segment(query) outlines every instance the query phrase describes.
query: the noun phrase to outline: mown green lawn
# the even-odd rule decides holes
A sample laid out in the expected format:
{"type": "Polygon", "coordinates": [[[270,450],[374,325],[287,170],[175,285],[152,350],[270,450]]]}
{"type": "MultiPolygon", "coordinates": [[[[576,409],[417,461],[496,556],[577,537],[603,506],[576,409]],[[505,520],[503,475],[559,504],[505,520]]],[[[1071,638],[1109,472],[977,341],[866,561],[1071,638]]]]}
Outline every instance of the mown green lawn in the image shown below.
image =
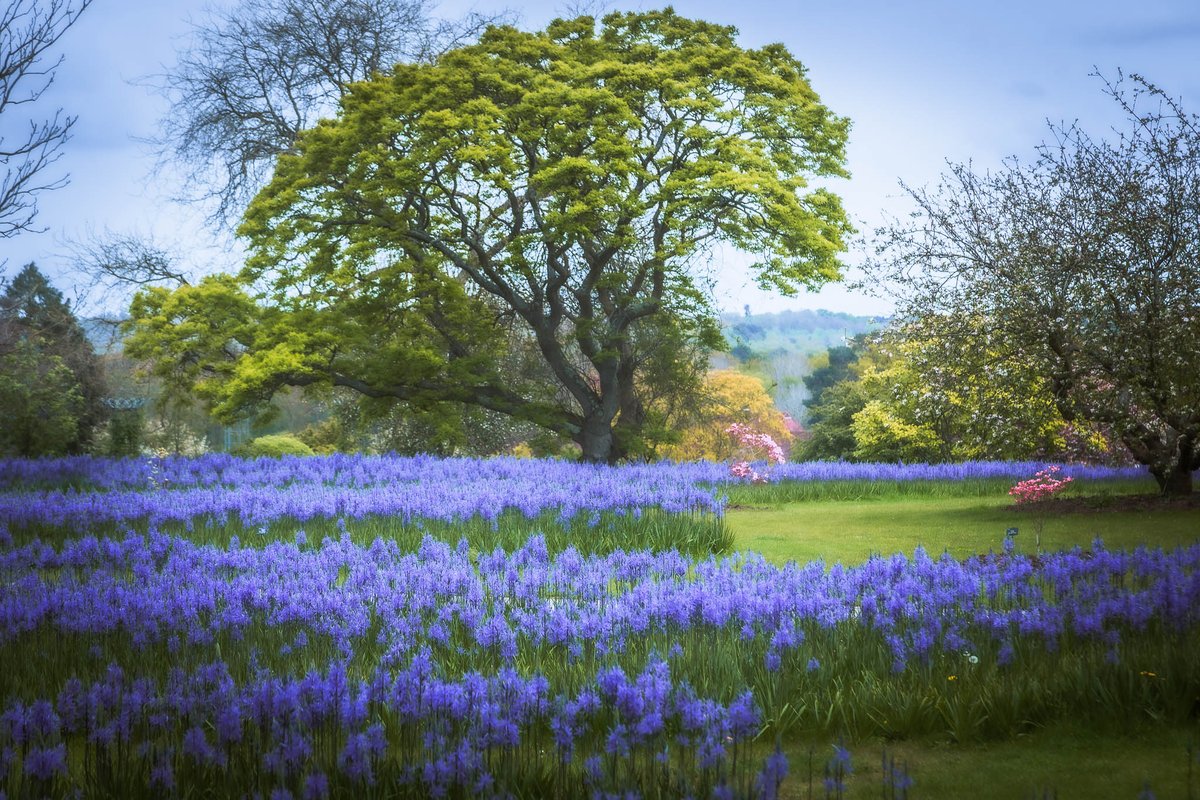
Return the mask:
{"type": "MultiPolygon", "coordinates": [[[[963,746],[936,741],[848,744],[853,772],[844,782],[846,800],[893,797],[883,793],[883,755],[894,762],[898,771],[905,764],[913,782],[908,795],[915,800],[1025,800],[1049,798],[1060,800],[1139,800],[1147,784],[1157,800],[1200,798],[1200,763],[1196,762],[1196,746],[1200,741],[1195,730],[1150,727],[1129,733],[1096,732],[1062,725],[1009,741],[963,746]],[[1192,760],[1191,794],[1188,790],[1188,758],[1192,760]]],[[[823,767],[832,754],[832,744],[797,742],[785,747],[792,770],[781,797],[787,800],[807,800],[809,796],[809,755],[812,751],[812,798],[826,798],[823,767]]]]}
{"type": "Polygon", "coordinates": [[[822,560],[826,562],[860,563],[873,554],[912,553],[919,545],[934,556],[946,551],[959,558],[1002,549],[1007,528],[1017,527],[1016,545],[1020,552],[1034,552],[1039,519],[1042,523],[1041,548],[1051,550],[1087,547],[1099,536],[1108,549],[1145,545],[1171,547],[1200,540],[1200,509],[1170,509],[1127,511],[1091,510],[1049,517],[1024,509],[1018,510],[1007,496],[967,497],[894,497],[855,501],[824,500],[776,505],[753,505],[732,508],[725,513],[739,551],[757,551],[773,562],[822,560]]]}
{"type": "MultiPolygon", "coordinates": [[[[1018,551],[1033,552],[1040,519],[1042,550],[1088,547],[1099,536],[1109,550],[1147,545],[1168,548],[1200,541],[1200,509],[1152,508],[1137,510],[1094,509],[1047,515],[1017,508],[1003,491],[974,496],[950,496],[933,486],[927,495],[914,490],[850,499],[821,499],[771,504],[742,496],[726,513],[738,550],[759,552],[772,562],[821,560],[826,562],[859,563],[876,554],[912,553],[919,546],[934,555],[947,551],[956,557],[1001,550],[1007,529],[1016,526],[1018,551]]],[[[881,778],[883,752],[906,764],[914,782],[908,797],[955,800],[962,798],[1047,798],[1091,800],[1095,798],[1200,798],[1200,701],[1188,726],[1159,725],[1150,719],[1136,730],[1089,730],[1067,724],[1033,732],[1010,741],[965,745],[953,744],[949,736],[917,741],[870,741],[849,743],[855,773],[845,781],[845,798],[885,798],[881,778]],[[1153,794],[1141,794],[1147,782],[1153,794]]],[[[825,791],[823,766],[833,753],[830,742],[785,741],[791,767],[784,798],[838,797],[825,791]],[[809,792],[809,750],[814,768],[809,792]]]]}

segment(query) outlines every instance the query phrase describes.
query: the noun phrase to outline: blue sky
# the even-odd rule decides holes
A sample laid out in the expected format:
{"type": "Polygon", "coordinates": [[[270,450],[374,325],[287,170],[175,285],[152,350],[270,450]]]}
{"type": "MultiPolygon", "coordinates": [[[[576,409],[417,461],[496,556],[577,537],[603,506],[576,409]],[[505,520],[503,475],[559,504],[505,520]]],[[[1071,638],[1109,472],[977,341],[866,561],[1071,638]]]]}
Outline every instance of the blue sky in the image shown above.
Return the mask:
{"type": "MultiPolygon", "coordinates": [[[[847,163],[853,178],[836,186],[860,230],[868,231],[888,215],[902,215],[907,208],[897,181],[919,186],[935,182],[947,159],[992,169],[1008,155],[1027,156],[1047,134],[1046,122],[1078,121],[1096,137],[1121,120],[1092,70],[1114,77],[1118,69],[1142,74],[1200,112],[1200,3],[1195,0],[1148,0],[1144,2],[966,1],[827,0],[823,3],[681,0],[674,7],[684,15],[737,26],[747,47],[781,40],[808,68],[812,84],[832,111],[853,120],[847,163]]],[[[209,0],[97,0],[59,45],[66,58],[42,104],[43,115],[59,106],[80,118],[58,167],[72,178],[69,186],[40,196],[38,224],[49,231],[0,241],[0,259],[7,274],[34,260],[70,295],[84,287],[70,270],[70,242],[100,231],[147,234],[185,251],[196,270],[237,268],[237,247],[206,230],[197,211],[171,202],[175,189],[170,174],[153,175],[154,157],[138,139],[154,135],[165,102],[138,81],[169,68],[191,30],[189,20],[202,21],[209,0]]],[[[825,308],[856,313],[888,313],[888,303],[837,287],[788,299],[760,293],[745,282],[741,254],[727,251],[715,255],[718,301],[727,309],[825,308]]],[[[456,17],[469,10],[516,9],[523,27],[538,28],[567,9],[561,1],[448,0],[437,7],[439,16],[456,17]]],[[[6,136],[25,123],[15,113],[0,119],[6,136]]],[[[613,3],[611,9],[659,8],[653,3],[613,3]]]]}

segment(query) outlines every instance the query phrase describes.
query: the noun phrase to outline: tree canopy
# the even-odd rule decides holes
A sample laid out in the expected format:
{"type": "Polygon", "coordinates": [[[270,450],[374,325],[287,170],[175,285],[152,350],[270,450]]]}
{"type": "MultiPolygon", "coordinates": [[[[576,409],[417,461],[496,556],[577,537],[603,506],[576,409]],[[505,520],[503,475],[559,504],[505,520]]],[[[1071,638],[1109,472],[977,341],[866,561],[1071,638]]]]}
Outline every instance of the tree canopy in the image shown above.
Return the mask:
{"type": "Polygon", "coordinates": [[[866,405],[852,416],[856,459],[867,461],[900,461],[1022,460],[1057,452],[1057,437],[1064,423],[1044,389],[1047,383],[1037,372],[1018,364],[997,366],[997,343],[990,340],[986,329],[978,330],[965,350],[961,341],[939,337],[936,325],[891,325],[875,337],[857,372],[866,405]]]}
{"type": "Polygon", "coordinates": [[[843,365],[837,380],[829,384],[827,366],[819,381],[824,387],[809,406],[810,437],[800,445],[800,456],[810,459],[923,462],[1050,459],[1076,462],[1127,463],[1127,452],[1100,426],[1064,421],[1048,390],[1049,381],[1032,365],[999,359],[1001,343],[989,338],[987,330],[978,328],[965,349],[962,341],[939,336],[937,324],[894,324],[868,337],[854,339],[852,348],[830,348],[829,361],[843,365]]]}
{"type": "Polygon", "coordinates": [[[1125,113],[1127,126],[1114,141],[1094,140],[1077,127],[1055,128],[1029,164],[1012,158],[997,172],[979,174],[966,165],[954,165],[936,189],[908,190],[918,209],[913,219],[881,231],[880,257],[872,267],[875,275],[899,289],[902,316],[923,325],[965,354],[983,333],[992,356],[976,363],[997,372],[1032,369],[1043,378],[1044,392],[1065,421],[1110,430],[1157,479],[1164,493],[1185,494],[1192,490],[1192,472],[1200,467],[1200,282],[1200,121],[1148,81],[1134,75],[1129,82],[1106,83],[1108,93],[1125,113]]]}
{"type": "Polygon", "coordinates": [[[281,385],[338,386],[419,406],[462,402],[536,423],[577,443],[587,460],[612,461],[628,453],[648,420],[645,390],[655,379],[644,370],[654,350],[715,347],[720,336],[697,262],[712,244],[724,241],[756,256],[752,269],[758,284],[787,293],[840,278],[838,256],[851,229],[837,196],[813,178],[842,177],[848,123],[823,107],[801,64],[781,45],[742,49],[732,28],[686,19],[670,10],[555,21],[542,33],[493,26],[475,44],[449,51],[430,64],[400,64],[389,74],[351,86],[337,116],[300,135],[293,151],[280,156],[272,180],[251,205],[241,229],[253,254],[239,277],[214,277],[195,286],[144,291],[134,304],[130,352],[152,357],[161,371],[187,370],[217,409],[227,415],[266,401],[281,385]],[[503,368],[514,351],[532,356],[537,365],[523,374],[503,368]]]}

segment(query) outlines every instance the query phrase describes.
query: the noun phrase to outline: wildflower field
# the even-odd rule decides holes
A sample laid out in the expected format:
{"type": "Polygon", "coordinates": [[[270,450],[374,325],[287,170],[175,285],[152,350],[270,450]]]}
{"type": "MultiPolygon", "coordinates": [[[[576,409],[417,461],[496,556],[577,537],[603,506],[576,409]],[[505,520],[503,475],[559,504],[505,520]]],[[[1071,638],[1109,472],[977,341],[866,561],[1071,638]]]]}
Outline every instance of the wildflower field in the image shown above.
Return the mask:
{"type": "MultiPolygon", "coordinates": [[[[796,764],[794,742],[899,742],[937,734],[953,742],[1006,741],[1062,720],[1101,726],[1193,726],[1200,710],[1200,540],[1181,547],[1029,552],[1010,548],[958,558],[917,548],[913,555],[880,555],[859,563],[769,563],[757,554],[737,552],[725,515],[730,504],[802,498],[829,486],[896,485],[920,481],[1017,483],[1042,465],[779,465],[764,485],[731,482],[727,464],[600,467],[558,462],[345,456],[248,460],[215,455],[195,458],[0,461],[0,793],[7,797],[627,797],[801,797],[813,791],[811,764],[796,764]]],[[[843,796],[848,754],[840,743],[819,755],[817,795],[843,796]]],[[[907,772],[885,758],[872,797],[921,796],[907,772]]],[[[1063,467],[1074,487],[1137,479],[1138,472],[1063,467]]]]}

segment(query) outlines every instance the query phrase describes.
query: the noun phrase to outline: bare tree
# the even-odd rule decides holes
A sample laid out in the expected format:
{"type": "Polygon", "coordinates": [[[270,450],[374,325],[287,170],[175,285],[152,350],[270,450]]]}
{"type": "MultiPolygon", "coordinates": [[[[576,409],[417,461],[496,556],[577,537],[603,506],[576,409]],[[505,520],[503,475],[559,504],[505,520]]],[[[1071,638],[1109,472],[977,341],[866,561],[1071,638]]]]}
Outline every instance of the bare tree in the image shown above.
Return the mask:
{"type": "Polygon", "coordinates": [[[428,0],[246,0],[226,10],[211,12],[208,19],[195,27],[193,40],[170,71],[153,81],[171,102],[155,144],[162,165],[178,163],[185,169],[187,199],[212,203],[211,221],[227,227],[237,223],[246,205],[267,178],[277,156],[291,149],[299,132],[313,126],[319,117],[332,115],[348,85],[387,70],[400,61],[426,61],[477,36],[486,26],[504,18],[473,15],[452,23],[431,18],[428,0]]]}
{"type": "MultiPolygon", "coordinates": [[[[47,54],[93,0],[11,0],[0,13],[0,121],[6,128],[18,106],[35,103],[52,83],[63,56],[51,62],[46,61],[47,54]]],[[[68,138],[77,117],[65,116],[59,108],[49,120],[27,120],[28,128],[22,135],[11,137],[0,127],[0,162],[4,169],[0,190],[0,238],[10,238],[23,231],[31,230],[37,211],[37,194],[66,185],[66,176],[54,178],[46,175],[46,170],[61,157],[61,146],[68,138]]]]}

